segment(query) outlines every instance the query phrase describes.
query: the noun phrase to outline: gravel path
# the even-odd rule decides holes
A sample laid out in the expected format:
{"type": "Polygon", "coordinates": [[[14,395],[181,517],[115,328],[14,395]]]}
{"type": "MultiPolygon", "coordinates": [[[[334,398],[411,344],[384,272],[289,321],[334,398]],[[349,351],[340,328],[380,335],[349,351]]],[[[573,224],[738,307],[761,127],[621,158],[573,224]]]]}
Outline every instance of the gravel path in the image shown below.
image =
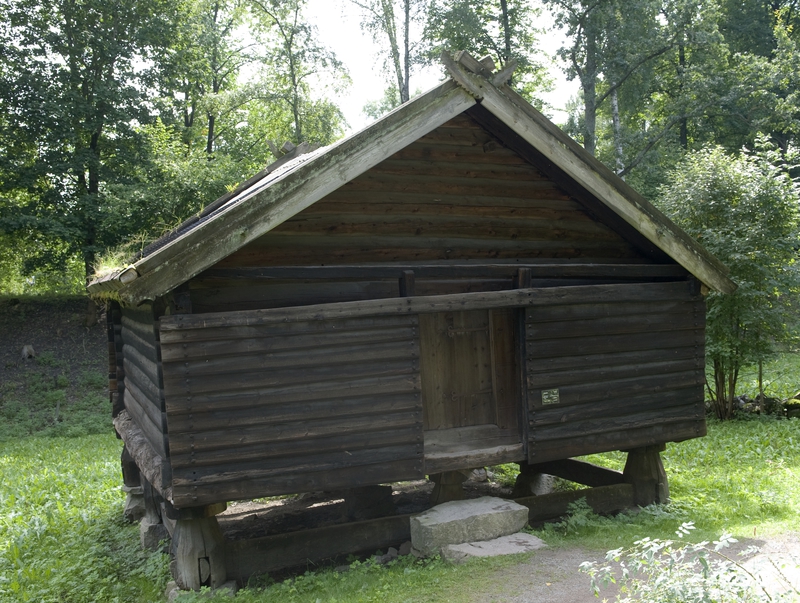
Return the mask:
{"type": "MultiPolygon", "coordinates": [[[[593,603],[604,600],[613,601],[618,593],[617,586],[602,589],[599,598],[595,598],[591,589],[589,577],[577,569],[583,561],[603,562],[606,552],[572,547],[539,550],[525,561],[505,569],[494,576],[491,582],[482,586],[472,599],[473,603],[593,603]]],[[[800,592],[800,533],[790,533],[764,539],[747,539],[724,551],[728,556],[739,561],[736,553],[752,546],[758,547],[760,552],[745,559],[742,564],[762,581],[766,588],[773,593],[787,591],[791,587],[800,592]]]]}

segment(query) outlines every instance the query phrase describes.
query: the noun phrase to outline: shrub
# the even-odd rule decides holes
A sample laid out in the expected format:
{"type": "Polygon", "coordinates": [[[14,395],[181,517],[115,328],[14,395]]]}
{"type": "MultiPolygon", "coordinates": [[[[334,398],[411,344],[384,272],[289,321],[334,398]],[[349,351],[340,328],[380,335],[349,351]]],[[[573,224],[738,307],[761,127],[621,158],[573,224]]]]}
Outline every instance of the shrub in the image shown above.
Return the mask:
{"type": "MultiPolygon", "coordinates": [[[[579,569],[590,576],[593,590],[597,596],[601,586],[619,582],[621,586],[617,601],[624,603],[635,601],[666,603],[757,603],[787,601],[795,601],[800,592],[785,579],[786,589],[781,592],[772,592],[774,585],[769,588],[743,565],[720,551],[737,541],[727,534],[723,534],[711,547],[709,541],[695,544],[647,538],[636,541],[631,548],[611,550],[606,555],[607,565],[600,567],[594,562],[583,562],[579,569]],[[619,570],[612,569],[611,562],[618,564],[619,570]]],[[[694,530],[693,522],[684,522],[676,533],[681,538],[694,530]]],[[[752,553],[758,549],[745,549],[743,554],[752,553]]]]}
{"type": "Polygon", "coordinates": [[[735,390],[740,369],[764,359],[772,354],[776,343],[790,341],[795,335],[795,316],[791,303],[791,295],[800,285],[800,275],[797,269],[798,229],[798,195],[796,185],[788,173],[797,160],[793,150],[783,157],[761,137],[755,153],[744,151],[737,157],[732,157],[719,147],[705,149],[689,155],[671,175],[670,184],[661,191],[660,205],[672,219],[726,265],[739,288],[732,294],[710,293],[707,299],[706,353],[713,368],[712,384],[707,381],[717,416],[723,420],[733,415],[735,390]]]}

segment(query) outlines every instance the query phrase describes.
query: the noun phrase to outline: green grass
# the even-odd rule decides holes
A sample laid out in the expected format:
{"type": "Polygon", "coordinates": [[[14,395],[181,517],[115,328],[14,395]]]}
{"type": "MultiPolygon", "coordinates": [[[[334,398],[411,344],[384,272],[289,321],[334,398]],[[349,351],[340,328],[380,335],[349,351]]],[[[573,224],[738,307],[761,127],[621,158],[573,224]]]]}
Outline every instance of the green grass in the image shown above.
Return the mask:
{"type": "MultiPolygon", "coordinates": [[[[161,601],[168,576],[166,555],[140,551],[137,527],[121,521],[124,496],[120,489],[119,464],[120,442],[110,435],[94,435],[72,438],[24,437],[0,444],[0,580],[0,600],[80,603],[94,601],[161,601]]],[[[571,518],[535,531],[552,546],[576,545],[599,550],[628,546],[641,537],[670,538],[684,521],[695,521],[695,540],[718,537],[724,530],[745,538],[800,529],[800,420],[758,419],[710,423],[708,437],[669,445],[663,459],[670,478],[673,503],[611,518],[598,517],[579,509],[571,518]]],[[[518,562],[519,557],[477,561],[454,567],[437,559],[421,561],[406,557],[385,567],[365,562],[342,574],[326,568],[278,583],[255,581],[235,599],[244,602],[386,602],[467,601],[478,584],[489,584],[497,572],[518,562]]],[[[622,454],[593,455],[590,460],[618,468],[625,462],[622,454]]],[[[220,594],[210,600],[228,601],[220,594]]]]}
{"type": "Polygon", "coordinates": [[[162,601],[168,571],[165,555],[144,553],[139,546],[138,527],[122,522],[123,496],[120,489],[119,457],[122,444],[110,434],[70,438],[27,437],[0,444],[0,601],[68,602],[162,601]]]}
{"type": "Polygon", "coordinates": [[[70,372],[69,367],[55,359],[51,352],[42,352],[32,364],[14,378],[0,385],[0,442],[31,435],[55,437],[63,436],[74,437],[95,434],[106,434],[112,431],[107,376],[97,371],[85,369],[70,372]]]}
{"type": "MultiPolygon", "coordinates": [[[[800,419],[787,420],[770,417],[753,418],[723,422],[709,419],[709,432],[706,437],[668,445],[662,456],[669,480],[671,499],[670,505],[652,506],[637,513],[608,518],[578,516],[560,525],[546,527],[542,534],[552,544],[577,542],[593,548],[615,548],[647,536],[654,538],[671,538],[682,522],[693,521],[697,528],[695,535],[696,539],[712,539],[727,531],[741,538],[800,530],[800,419]]],[[[624,453],[608,453],[586,457],[590,462],[621,470],[625,460],[624,453]]]]}
{"type": "MultiPolygon", "coordinates": [[[[105,377],[91,370],[69,371],[56,358],[45,355],[24,376],[24,383],[0,386],[0,602],[30,601],[75,603],[164,601],[164,588],[169,576],[167,555],[142,552],[139,546],[138,527],[124,523],[119,458],[122,443],[114,438],[110,422],[105,377]]],[[[670,480],[672,503],[613,518],[598,517],[578,504],[569,518],[534,531],[552,547],[577,546],[600,551],[626,546],[643,537],[669,539],[684,522],[693,521],[697,528],[693,540],[712,539],[727,531],[740,538],[800,531],[800,419],[783,420],[772,417],[748,417],[728,422],[709,421],[709,436],[668,446],[662,458],[670,480]]],[[[277,583],[264,579],[255,580],[236,597],[242,603],[301,602],[422,602],[471,600],[477,588],[491,589],[500,571],[521,561],[520,557],[475,561],[456,567],[436,559],[419,561],[408,556],[386,566],[355,562],[350,571],[342,573],[323,568],[277,583]]],[[[797,355],[792,353],[765,367],[765,375],[780,375],[780,381],[771,381],[768,394],[786,396],[796,385],[793,375],[800,375],[797,355]]],[[[588,457],[590,461],[617,469],[624,466],[625,454],[610,453],[588,457]]],[[[516,465],[494,468],[495,480],[513,484],[516,465]]],[[[187,595],[180,600],[229,601],[222,594],[209,598],[187,595]]]]}

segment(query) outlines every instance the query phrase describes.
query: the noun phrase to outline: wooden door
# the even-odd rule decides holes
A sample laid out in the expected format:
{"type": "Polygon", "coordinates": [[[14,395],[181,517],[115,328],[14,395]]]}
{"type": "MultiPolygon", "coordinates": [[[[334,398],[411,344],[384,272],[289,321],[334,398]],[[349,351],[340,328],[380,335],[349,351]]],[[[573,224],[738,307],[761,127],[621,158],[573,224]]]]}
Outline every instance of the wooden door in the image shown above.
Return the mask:
{"type": "MultiPolygon", "coordinates": [[[[521,446],[520,419],[523,402],[520,390],[517,326],[520,312],[511,308],[438,313],[420,315],[420,366],[426,465],[437,455],[472,454],[471,463],[480,467],[480,459],[474,456],[475,451],[515,445],[514,452],[507,451],[502,454],[520,455],[521,446]]],[[[454,467],[459,462],[451,458],[454,467]]]]}

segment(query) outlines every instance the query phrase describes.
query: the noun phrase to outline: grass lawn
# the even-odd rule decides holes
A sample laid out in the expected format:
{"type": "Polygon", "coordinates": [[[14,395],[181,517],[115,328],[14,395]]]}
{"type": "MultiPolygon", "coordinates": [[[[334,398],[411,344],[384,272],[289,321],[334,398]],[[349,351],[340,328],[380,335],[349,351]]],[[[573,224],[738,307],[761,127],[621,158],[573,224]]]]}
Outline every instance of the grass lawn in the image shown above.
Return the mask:
{"type": "MultiPolygon", "coordinates": [[[[119,464],[120,442],[111,435],[93,435],[78,437],[20,437],[0,442],[0,601],[74,602],[113,601],[161,601],[168,576],[168,561],[165,555],[140,551],[137,527],[126,524],[121,519],[124,496],[120,489],[119,464]]],[[[664,460],[670,479],[673,503],[614,518],[602,518],[581,512],[536,532],[552,546],[577,545],[604,550],[629,545],[639,537],[670,538],[684,521],[694,521],[697,527],[693,540],[716,538],[725,530],[741,537],[800,530],[800,420],[757,419],[710,423],[708,437],[669,445],[664,460]]],[[[438,560],[419,561],[407,557],[387,567],[357,563],[349,573],[320,570],[279,583],[255,582],[238,594],[237,602],[368,602],[468,600],[470,592],[500,568],[516,562],[510,558],[450,566],[438,560]]],[[[624,460],[621,454],[594,455],[590,460],[618,468],[624,460]]]]}

